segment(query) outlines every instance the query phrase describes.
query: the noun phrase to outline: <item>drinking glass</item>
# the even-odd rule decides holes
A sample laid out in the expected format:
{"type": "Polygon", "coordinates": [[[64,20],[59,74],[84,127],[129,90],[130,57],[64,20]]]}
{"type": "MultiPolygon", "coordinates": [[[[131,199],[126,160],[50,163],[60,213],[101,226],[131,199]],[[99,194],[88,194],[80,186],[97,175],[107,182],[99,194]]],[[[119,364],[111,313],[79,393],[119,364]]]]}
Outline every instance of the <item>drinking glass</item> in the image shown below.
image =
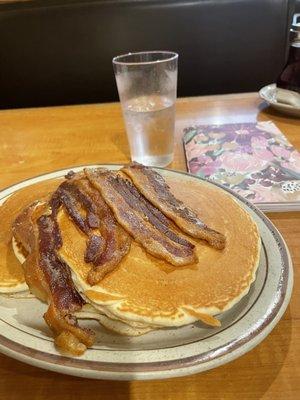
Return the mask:
{"type": "Polygon", "coordinates": [[[113,58],[113,65],[119,96],[121,103],[132,160],[150,166],[159,166],[163,167],[169,164],[173,158],[175,118],[175,107],[177,88],[177,68],[178,54],[167,51],[150,51],[124,54],[113,58]]]}

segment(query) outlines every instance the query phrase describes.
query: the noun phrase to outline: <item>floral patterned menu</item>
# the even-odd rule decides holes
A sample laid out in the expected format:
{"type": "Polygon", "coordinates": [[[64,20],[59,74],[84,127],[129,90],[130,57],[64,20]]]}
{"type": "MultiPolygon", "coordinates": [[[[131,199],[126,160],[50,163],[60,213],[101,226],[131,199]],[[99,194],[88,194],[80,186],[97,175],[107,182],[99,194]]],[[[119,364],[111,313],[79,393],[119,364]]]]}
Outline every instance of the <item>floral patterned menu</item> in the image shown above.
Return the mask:
{"type": "Polygon", "coordinates": [[[243,123],[219,125],[205,125],[187,128],[183,138],[189,172],[204,178],[208,178],[234,190],[247,199],[255,203],[268,203],[271,207],[260,207],[266,210],[300,209],[300,154],[287,140],[277,127],[270,121],[253,123],[243,123]]]}

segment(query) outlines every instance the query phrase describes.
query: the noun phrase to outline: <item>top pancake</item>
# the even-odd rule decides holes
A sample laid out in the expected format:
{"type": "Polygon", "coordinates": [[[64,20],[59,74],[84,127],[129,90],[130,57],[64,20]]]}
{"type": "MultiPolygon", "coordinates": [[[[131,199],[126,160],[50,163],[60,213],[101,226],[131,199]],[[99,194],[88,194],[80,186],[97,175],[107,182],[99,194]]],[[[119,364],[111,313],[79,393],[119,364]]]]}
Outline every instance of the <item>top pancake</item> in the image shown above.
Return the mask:
{"type": "Polygon", "coordinates": [[[33,202],[46,196],[55,190],[62,180],[60,179],[54,179],[52,180],[47,180],[21,189],[9,196],[4,203],[0,205],[0,219],[1,223],[0,236],[0,293],[14,293],[26,290],[28,289],[21,264],[15,255],[12,245],[12,233],[11,229],[13,221],[24,208],[33,202]]]}
{"type": "Polygon", "coordinates": [[[260,249],[260,239],[256,224],[245,210],[228,194],[210,184],[193,179],[167,177],[166,180],[175,196],[196,211],[200,218],[209,226],[226,235],[226,248],[221,251],[210,247],[207,243],[189,238],[196,246],[198,262],[184,267],[175,267],[146,253],[138,243],[132,242],[130,251],[115,270],[109,274],[98,284],[92,287],[87,283],[86,278],[91,266],[83,262],[83,256],[86,246],[86,236],[73,224],[64,211],[60,212],[58,218],[64,244],[58,253],[71,267],[77,287],[94,303],[106,308],[114,315],[120,318],[163,326],[183,325],[202,318],[206,315],[213,315],[226,310],[239,301],[241,297],[247,293],[251,284],[255,278],[255,273],[258,265],[260,249]]]}

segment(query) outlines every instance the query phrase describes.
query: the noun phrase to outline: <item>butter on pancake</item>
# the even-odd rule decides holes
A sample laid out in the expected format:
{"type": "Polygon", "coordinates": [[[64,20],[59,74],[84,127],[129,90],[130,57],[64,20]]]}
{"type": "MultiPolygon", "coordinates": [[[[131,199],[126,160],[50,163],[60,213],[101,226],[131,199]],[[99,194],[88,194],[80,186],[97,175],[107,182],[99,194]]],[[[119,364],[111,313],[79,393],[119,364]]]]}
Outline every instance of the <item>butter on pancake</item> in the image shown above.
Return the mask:
{"type": "MultiPolygon", "coordinates": [[[[254,280],[259,261],[260,249],[260,239],[257,227],[250,215],[243,209],[233,197],[213,185],[193,179],[171,178],[166,179],[174,195],[197,212],[199,216],[208,226],[212,226],[226,236],[226,246],[224,250],[216,250],[200,240],[188,238],[196,247],[197,263],[181,267],[175,267],[146,253],[140,245],[133,241],[129,252],[120,263],[117,268],[96,285],[90,286],[87,281],[87,275],[90,269],[90,264],[85,263],[83,257],[86,247],[86,236],[76,227],[63,210],[59,212],[58,219],[64,245],[59,249],[59,255],[71,268],[74,282],[78,290],[93,306],[100,310],[110,320],[117,320],[128,324],[137,323],[146,328],[172,327],[185,325],[199,320],[213,326],[220,326],[219,321],[213,316],[229,309],[248,293],[251,284],[254,280]]],[[[108,322],[103,317],[104,325],[108,322]]]]}

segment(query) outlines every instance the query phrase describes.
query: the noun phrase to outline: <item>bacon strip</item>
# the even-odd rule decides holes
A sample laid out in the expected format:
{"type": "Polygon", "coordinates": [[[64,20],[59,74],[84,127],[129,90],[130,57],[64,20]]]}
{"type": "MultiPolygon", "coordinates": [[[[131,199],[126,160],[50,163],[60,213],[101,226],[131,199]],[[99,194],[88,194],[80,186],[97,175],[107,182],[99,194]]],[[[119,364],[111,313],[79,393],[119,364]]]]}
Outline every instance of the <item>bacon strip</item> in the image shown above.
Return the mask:
{"type": "Polygon", "coordinates": [[[75,355],[79,355],[94,343],[94,332],[81,328],[78,324],[74,313],[80,310],[85,303],[77,291],[72,280],[70,269],[57,255],[59,248],[63,245],[57,219],[58,210],[63,206],[79,229],[87,235],[88,241],[86,252],[84,256],[86,261],[92,263],[92,268],[88,276],[88,281],[92,284],[96,283],[117,266],[122,258],[129,251],[131,239],[125,230],[118,224],[111,211],[99,193],[89,182],[85,176],[69,176],[70,180],[62,183],[52,196],[49,202],[44,202],[42,206],[35,203],[26,209],[18,216],[13,225],[13,233],[16,239],[29,253],[23,266],[26,280],[33,294],[50,305],[43,318],[55,334],[55,342],[58,347],[75,355]]]}
{"type": "Polygon", "coordinates": [[[174,223],[186,233],[195,238],[206,240],[209,244],[218,249],[224,249],[226,240],[224,235],[210,228],[197,216],[195,212],[186,206],[172,194],[169,187],[161,175],[149,168],[137,163],[136,163],[123,167],[121,171],[128,175],[138,189],[153,205],[161,210],[164,215],[174,221],[174,223]]]}
{"type": "Polygon", "coordinates": [[[77,321],[73,313],[80,310],[83,306],[84,302],[74,286],[69,268],[57,258],[56,251],[61,245],[61,238],[56,221],[50,213],[44,213],[47,211],[46,206],[39,206],[35,203],[27,208],[18,216],[13,225],[13,235],[17,240],[29,253],[23,265],[26,281],[29,286],[31,291],[39,298],[49,304],[49,308],[45,314],[44,318],[49,326],[54,332],[56,336],[55,342],[59,347],[63,337],[68,337],[69,341],[64,341],[63,349],[70,352],[75,355],[80,355],[89,347],[94,343],[94,334],[91,330],[82,328],[78,325],[77,321]]]}
{"type": "Polygon", "coordinates": [[[98,189],[106,202],[112,210],[118,222],[145,248],[147,252],[159,258],[164,259],[174,265],[180,266],[192,263],[196,261],[196,256],[193,250],[194,246],[171,229],[170,225],[163,215],[148,202],[136,189],[129,181],[124,179],[116,173],[101,169],[86,169],[85,173],[90,182],[98,189]]]}
{"type": "MultiPolygon", "coordinates": [[[[92,285],[96,284],[107,274],[116,268],[120,261],[128,252],[130,248],[131,238],[127,233],[117,222],[113,214],[99,193],[83,175],[75,175],[71,180],[62,183],[54,195],[53,200],[57,202],[56,198],[58,197],[68,213],[75,223],[88,237],[88,242],[86,252],[84,257],[85,261],[92,264],[92,268],[88,275],[88,282],[92,285]]],[[[53,213],[54,209],[52,205],[53,213]]]]}

